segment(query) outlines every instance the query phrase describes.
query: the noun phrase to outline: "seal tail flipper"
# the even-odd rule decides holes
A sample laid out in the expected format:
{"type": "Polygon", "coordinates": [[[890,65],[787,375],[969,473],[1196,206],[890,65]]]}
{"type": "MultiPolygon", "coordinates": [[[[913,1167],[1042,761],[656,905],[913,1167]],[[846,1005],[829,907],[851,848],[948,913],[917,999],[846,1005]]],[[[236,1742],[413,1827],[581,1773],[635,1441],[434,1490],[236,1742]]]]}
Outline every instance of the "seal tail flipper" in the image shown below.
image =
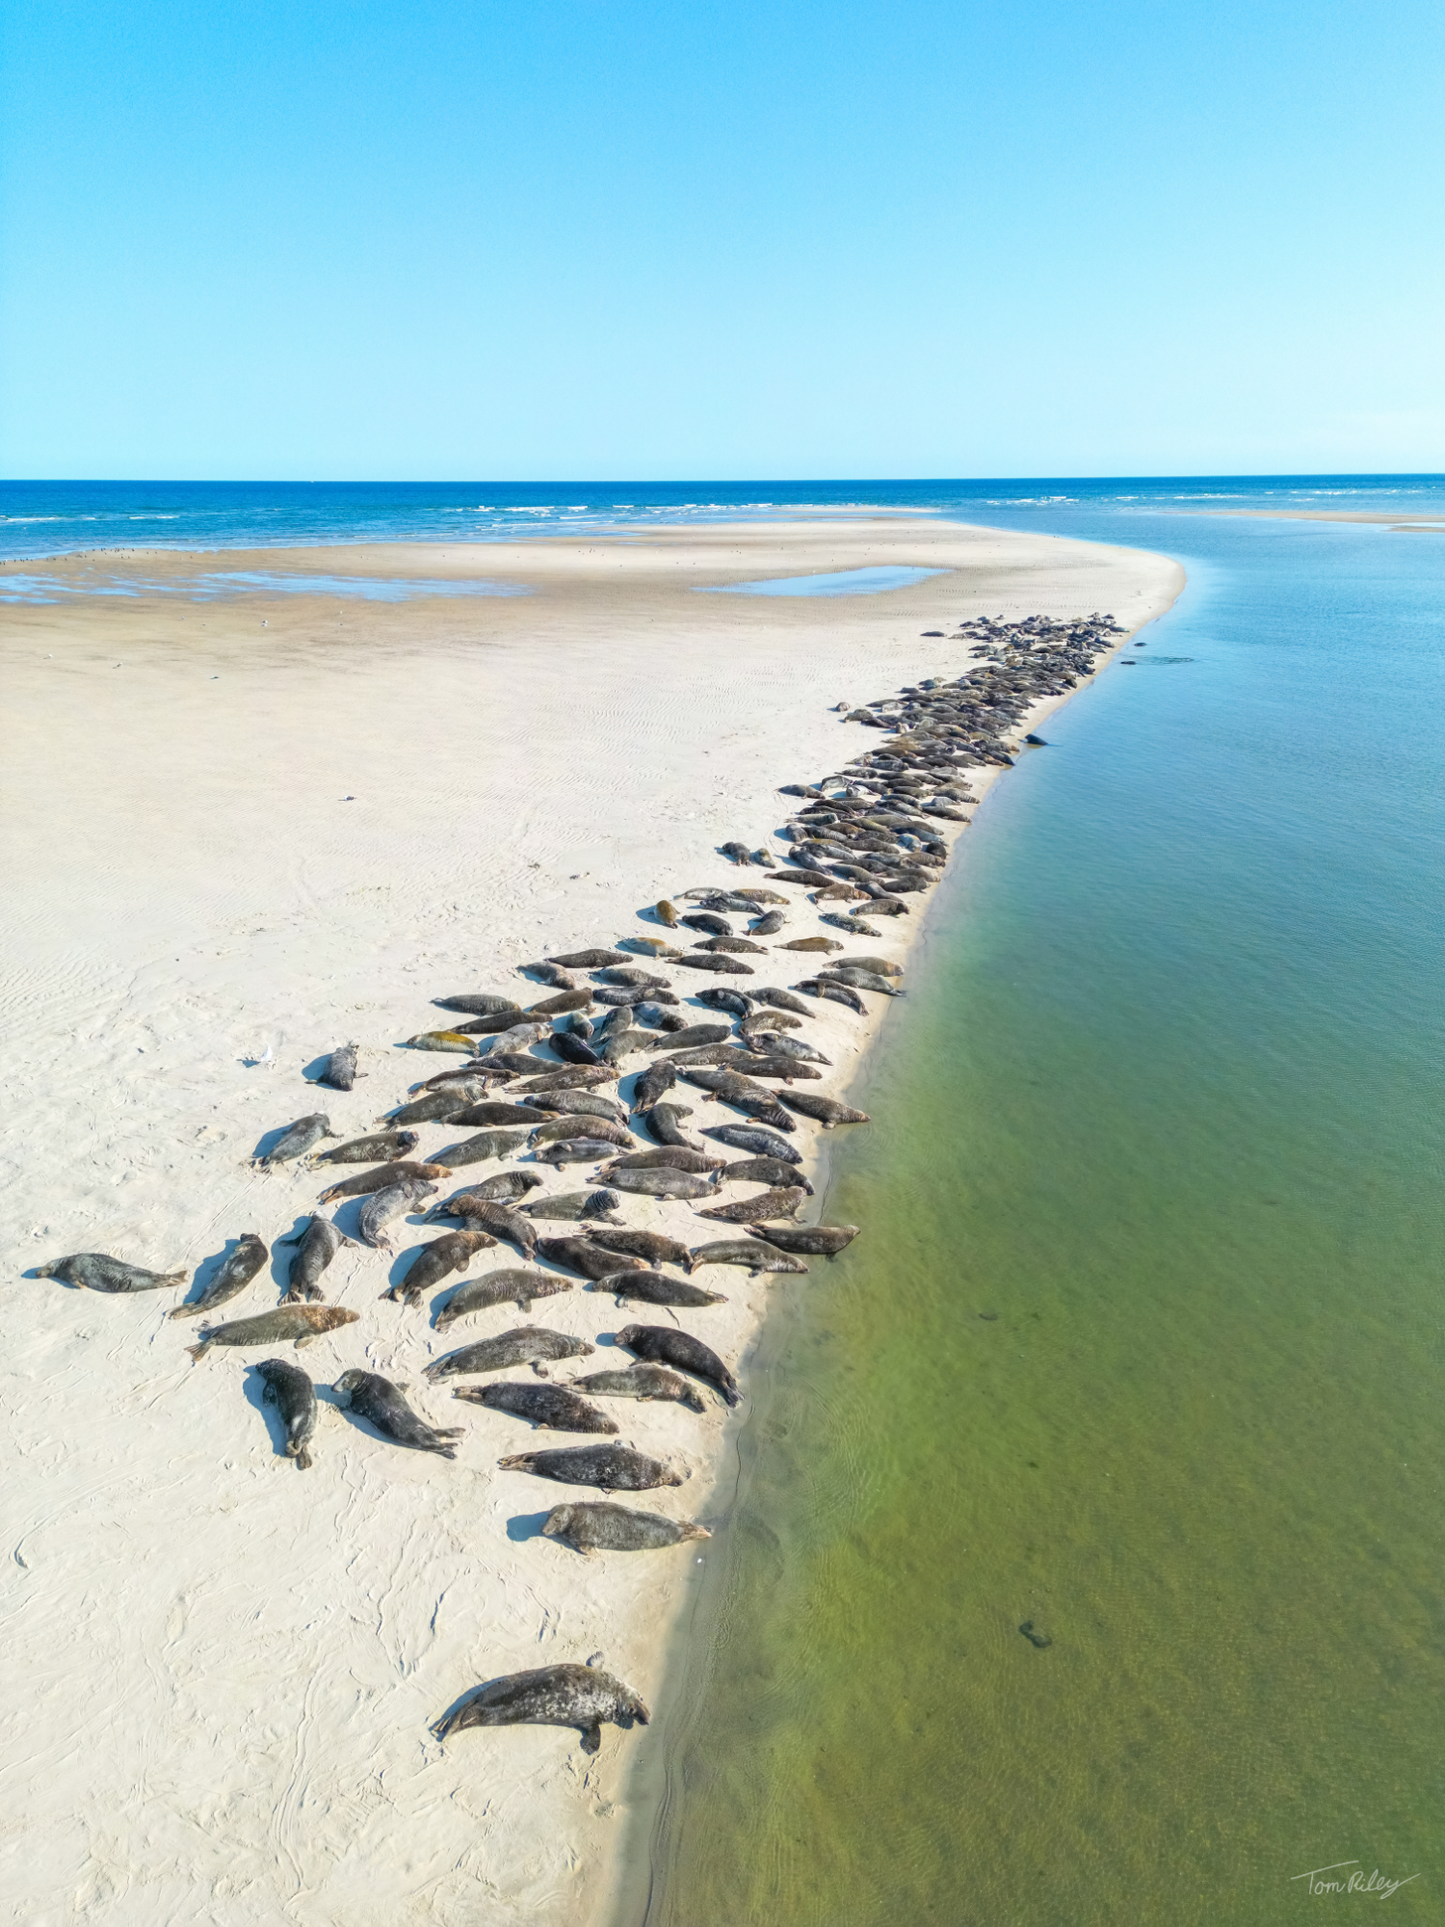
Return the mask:
{"type": "Polygon", "coordinates": [[[188,1269],[181,1269],[162,1275],[161,1285],[181,1285],[185,1283],[190,1275],[188,1269]]]}
{"type": "Polygon", "coordinates": [[[680,1538],[684,1540],[705,1539],[712,1537],[710,1530],[700,1525],[693,1523],[688,1523],[680,1526],[680,1538]]]}
{"type": "Polygon", "coordinates": [[[582,1750],[589,1754],[596,1754],[600,1748],[601,1738],[600,1723],[595,1723],[583,1732],[581,1743],[582,1750]]]}
{"type": "Polygon", "coordinates": [[[295,1459],[298,1469],[304,1470],[312,1468],[313,1461],[309,1452],[303,1446],[295,1455],[295,1459]]]}
{"type": "Polygon", "coordinates": [[[193,1359],[199,1362],[206,1354],[209,1348],[209,1340],[204,1340],[197,1345],[185,1348],[193,1359]]]}

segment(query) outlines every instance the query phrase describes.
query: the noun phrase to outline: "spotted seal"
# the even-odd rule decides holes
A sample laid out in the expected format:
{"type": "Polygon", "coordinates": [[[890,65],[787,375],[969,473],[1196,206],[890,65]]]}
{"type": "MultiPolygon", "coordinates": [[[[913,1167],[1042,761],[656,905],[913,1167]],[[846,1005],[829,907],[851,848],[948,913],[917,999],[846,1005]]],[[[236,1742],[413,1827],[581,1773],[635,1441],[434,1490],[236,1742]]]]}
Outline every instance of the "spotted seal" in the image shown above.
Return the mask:
{"type": "Polygon", "coordinates": [[[601,1744],[601,1724],[610,1722],[624,1727],[648,1723],[650,1716],[642,1700],[618,1680],[600,1669],[564,1663],[523,1672],[490,1682],[454,1712],[437,1721],[431,1730],[439,1741],[469,1727],[489,1727],[519,1724],[544,1724],[580,1728],[582,1751],[596,1754],[601,1744]]]}
{"type": "Polygon", "coordinates": [[[559,1482],[596,1486],[604,1490],[642,1490],[682,1484],[685,1476],[664,1460],[657,1459],[626,1444],[552,1449],[513,1455],[498,1461],[500,1469],[524,1471],[559,1482]]]}
{"type": "Polygon", "coordinates": [[[458,1375],[487,1372],[529,1363],[534,1365],[593,1354],[595,1347],[589,1343],[546,1328],[523,1326],[472,1344],[432,1362],[424,1367],[426,1378],[436,1380],[458,1375]]]}
{"type": "Polygon", "coordinates": [[[618,1223],[611,1214],[620,1207],[622,1200],[614,1190],[601,1186],[578,1192],[546,1195],[518,1208],[529,1216],[547,1220],[582,1222],[588,1225],[618,1223]]]}
{"type": "Polygon", "coordinates": [[[478,1251],[495,1247],[497,1240],[485,1232],[465,1230],[446,1234],[422,1247],[403,1278],[381,1294],[382,1298],[412,1306],[419,1303],[423,1292],[440,1283],[454,1272],[466,1269],[478,1251]]]}
{"type": "Polygon", "coordinates": [[[713,1385],[730,1406],[736,1405],[740,1398],[735,1378],[717,1354],[701,1341],[684,1331],[658,1326],[628,1325],[616,1335],[618,1344],[648,1362],[663,1364],[713,1385]]]}
{"type": "Polygon", "coordinates": [[[249,1284],[268,1261],[270,1254],[267,1246],[257,1233],[247,1232],[240,1236],[233,1251],[228,1255],[199,1297],[172,1310],[168,1315],[173,1318],[184,1318],[207,1313],[238,1295],[249,1284]]]}
{"type": "Polygon", "coordinates": [[[186,1268],[163,1274],[129,1264],[107,1254],[81,1253],[65,1256],[34,1268],[34,1276],[42,1278],[56,1278],[77,1288],[112,1294],[176,1287],[185,1283],[190,1274],[186,1268]]]}
{"type": "Polygon", "coordinates": [[[277,1242],[295,1242],[298,1247],[290,1267],[287,1292],[281,1303],[320,1301],[324,1296],[318,1281],[339,1250],[348,1246],[355,1248],[356,1241],[344,1235],[333,1221],[318,1214],[308,1220],[305,1230],[295,1240],[282,1240],[277,1242]]]}
{"type": "Polygon", "coordinates": [[[599,1550],[635,1551],[660,1549],[711,1536],[709,1530],[695,1523],[673,1521],[664,1517],[605,1502],[567,1504],[553,1508],[542,1527],[542,1535],[565,1541],[587,1557],[599,1550]]]}
{"type": "Polygon", "coordinates": [[[263,1383],[262,1400],[277,1406],[286,1436],[284,1455],[293,1459],[300,1470],[310,1469],[313,1462],[308,1448],[316,1429],[318,1410],[313,1383],[303,1370],[282,1359],[271,1359],[258,1363],[255,1368],[263,1383]]]}
{"type": "Polygon", "coordinates": [[[456,1398],[504,1412],[530,1422],[541,1429],[615,1436],[619,1429],[616,1423],[598,1408],[569,1388],[544,1382],[502,1382],[456,1388],[452,1394],[456,1398]]]}
{"type": "Polygon", "coordinates": [[[465,1282],[456,1289],[437,1312],[434,1324],[439,1333],[445,1331],[460,1317],[504,1303],[513,1302],[526,1312],[535,1300],[574,1289],[572,1280],[544,1271],[525,1268],[515,1268],[490,1273],[465,1282]]]}
{"type": "Polygon", "coordinates": [[[203,1330],[199,1344],[186,1349],[198,1362],[215,1346],[243,1346],[282,1343],[292,1340],[298,1348],[327,1332],[358,1320],[359,1313],[338,1306],[281,1304],[267,1313],[203,1330]]]}
{"type": "Polygon", "coordinates": [[[339,1402],[369,1423],[389,1441],[408,1448],[430,1452],[452,1459],[456,1457],[455,1442],[466,1434],[463,1428],[434,1428],[413,1411],[403,1395],[403,1389],[379,1374],[352,1367],[334,1381],[332,1389],[339,1402]]]}

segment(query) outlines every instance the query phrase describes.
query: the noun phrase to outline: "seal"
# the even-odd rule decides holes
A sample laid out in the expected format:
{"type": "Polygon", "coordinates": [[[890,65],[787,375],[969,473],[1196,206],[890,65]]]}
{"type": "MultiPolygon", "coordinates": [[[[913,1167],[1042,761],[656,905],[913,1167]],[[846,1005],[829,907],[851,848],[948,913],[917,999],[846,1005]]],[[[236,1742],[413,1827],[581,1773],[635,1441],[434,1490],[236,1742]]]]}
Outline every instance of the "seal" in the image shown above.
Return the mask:
{"type": "Polygon", "coordinates": [[[502,1030],[490,1034],[490,1043],[484,1046],[486,1053],[485,1063],[496,1062],[506,1067],[510,1059],[527,1052],[531,1046],[545,1039],[553,1041],[553,1034],[546,1021],[512,1023],[502,1030]]]}
{"type": "MultiPolygon", "coordinates": [[[[600,1085],[617,1082],[617,1069],[608,1066],[588,1067],[559,1066],[551,1070],[544,1069],[540,1075],[528,1077],[526,1081],[515,1086],[515,1094],[529,1098],[535,1094],[562,1090],[593,1089],[600,1085]]],[[[535,1067],[543,1060],[528,1059],[529,1066],[535,1067]]]]}
{"type": "MultiPolygon", "coordinates": [[[[614,1123],[625,1124],[628,1115],[626,1107],[611,1098],[589,1091],[563,1090],[536,1094],[528,1108],[544,1115],[594,1116],[608,1119],[614,1123]]],[[[518,1112],[524,1108],[518,1104],[518,1112]]]]}
{"type": "Polygon", "coordinates": [[[318,1281],[341,1248],[349,1246],[355,1248],[356,1241],[345,1236],[333,1222],[319,1215],[312,1215],[304,1231],[295,1241],[298,1247],[292,1261],[284,1303],[321,1300],[324,1296],[318,1281]]]}
{"type": "Polygon", "coordinates": [[[298,1159],[325,1137],[338,1135],[331,1130],[329,1118],[324,1114],[308,1114],[290,1125],[268,1154],[253,1160],[264,1168],[271,1168],[278,1164],[298,1159]]]}
{"type": "MultiPolygon", "coordinates": [[[[380,1124],[393,1128],[427,1122],[448,1122],[472,1101],[474,1095],[458,1083],[433,1090],[402,1106],[385,1118],[378,1120],[380,1124]]],[[[484,1095],[484,1089],[475,1095],[484,1095]]]]}
{"type": "Polygon", "coordinates": [[[194,1300],[173,1309],[168,1315],[173,1318],[193,1316],[209,1312],[239,1294],[255,1277],[270,1258],[268,1247],[258,1234],[247,1232],[241,1235],[234,1250],[228,1255],[200,1296],[194,1300]]]}
{"type": "Polygon", "coordinates": [[[384,1130],[345,1142],[332,1150],[318,1153],[313,1163],[364,1163],[405,1158],[419,1143],[419,1133],[409,1130],[384,1130]]]}
{"type": "Polygon", "coordinates": [[[550,958],[546,961],[565,970],[582,969],[593,970],[627,963],[626,953],[612,949],[592,948],[550,958]]]}
{"type": "Polygon", "coordinates": [[[634,1086],[634,1107],[641,1112],[649,1112],[655,1107],[675,1083],[677,1076],[676,1067],[660,1061],[652,1065],[639,1075],[634,1086]]]}
{"type": "Polygon", "coordinates": [[[806,1273],[809,1267],[781,1250],[752,1243],[742,1239],[717,1241],[694,1249],[692,1255],[694,1268],[707,1264],[737,1265],[755,1275],[759,1273],[806,1273]]]}
{"type": "Polygon", "coordinates": [[[282,1343],[293,1340],[298,1349],[326,1332],[359,1320],[358,1312],[335,1306],[282,1304],[265,1314],[202,1330],[200,1343],[186,1349],[199,1362],[213,1346],[243,1346],[282,1343]]]}
{"type": "Polygon", "coordinates": [[[613,1141],[584,1135],[571,1137],[539,1147],[532,1153],[536,1162],[560,1166],[571,1163],[596,1163],[612,1156],[617,1146],[613,1141]]]}
{"type": "Polygon", "coordinates": [[[468,1037],[481,1037],[485,1036],[504,1037],[513,1030],[524,1027],[530,1030],[527,1013],[512,1006],[499,1011],[483,1014],[472,1021],[456,1027],[458,1034],[468,1037]]]}
{"type": "Polygon", "coordinates": [[[663,1364],[713,1385],[730,1406],[735,1406],[740,1400],[735,1378],[716,1353],[689,1333],[660,1326],[629,1325],[617,1334],[617,1343],[648,1362],[663,1364]]]}
{"type": "Polygon", "coordinates": [[[474,1039],[455,1030],[435,1030],[418,1033],[406,1040],[406,1047],[426,1051],[459,1053],[468,1056],[476,1055],[474,1039]]]}
{"type": "Polygon", "coordinates": [[[411,1212],[424,1198],[432,1195],[438,1189],[435,1184],[409,1179],[371,1194],[362,1207],[358,1221],[360,1241],[375,1248],[390,1250],[394,1247],[384,1232],[384,1227],[396,1218],[411,1212]]]}
{"type": "Polygon", "coordinates": [[[343,1046],[331,1053],[316,1081],[341,1091],[351,1091],[359,1074],[357,1066],[359,1046],[354,1042],[343,1046]]]}
{"type": "Polygon", "coordinates": [[[576,1065],[595,1066],[603,1061],[599,1052],[583,1037],[575,1031],[553,1031],[547,1040],[557,1055],[565,1061],[576,1065]]]}
{"type": "Polygon", "coordinates": [[[803,1154],[778,1132],[763,1126],[752,1124],[706,1127],[704,1134],[731,1148],[746,1151],[755,1155],[776,1158],[791,1164],[801,1163],[803,1154]]]}
{"type": "Polygon", "coordinates": [[[846,985],[815,977],[802,982],[797,986],[817,998],[842,1004],[860,1014],[866,1013],[866,1007],[860,997],[846,985]]]}
{"type": "Polygon", "coordinates": [[[527,1420],[539,1428],[578,1433],[616,1435],[619,1429],[615,1422],[584,1398],[568,1388],[544,1382],[524,1382],[502,1381],[480,1386],[466,1386],[454,1389],[453,1398],[465,1400],[527,1420]]]}
{"type": "Polygon", "coordinates": [[[639,1028],[626,1028],[611,1033],[604,1042],[600,1054],[603,1061],[612,1065],[620,1064],[625,1058],[655,1047],[655,1041],[649,1031],[639,1028]]]}
{"type": "Polygon", "coordinates": [[[434,1323],[439,1333],[448,1329],[459,1317],[503,1303],[513,1302],[526,1312],[535,1300],[573,1289],[572,1281],[541,1270],[517,1268],[488,1273],[479,1278],[466,1281],[456,1289],[438,1311],[434,1323]]]}
{"type": "Polygon", "coordinates": [[[770,1188],[753,1197],[699,1212],[697,1216],[731,1224],[757,1224],[769,1219],[793,1216],[807,1194],[799,1187],[770,1188]]]}
{"type": "MultiPolygon", "coordinates": [[[[691,1107],[669,1102],[653,1102],[643,1115],[644,1126],[650,1136],[660,1145],[678,1148],[701,1149],[681,1128],[681,1120],[692,1115],[691,1107]]],[[[668,1065],[670,1071],[675,1079],[676,1067],[668,1065]]]]}
{"type": "Polygon", "coordinates": [[[723,1165],[722,1183],[740,1182],[776,1186],[799,1186],[809,1195],[813,1195],[813,1187],[796,1169],[780,1159],[764,1155],[723,1165]]]}
{"type": "Polygon", "coordinates": [[[645,1268],[642,1260],[608,1252],[593,1242],[590,1236],[565,1235],[545,1238],[538,1240],[538,1254],[547,1261],[580,1273],[584,1277],[594,1280],[623,1268],[640,1270],[645,1268]]]}
{"type": "Polygon", "coordinates": [[[512,1210],[506,1203],[485,1197],[479,1187],[471,1188],[436,1206],[427,1214],[428,1219],[444,1216],[461,1219],[466,1229],[480,1229],[514,1244],[530,1258],[536,1243],[536,1230],[528,1218],[512,1210]]]}
{"type": "Polygon", "coordinates": [[[546,1195],[519,1208],[528,1215],[540,1219],[608,1224],[618,1222],[610,1215],[621,1206],[622,1199],[614,1190],[599,1187],[578,1192],[546,1195]]]}
{"type": "Polygon", "coordinates": [[[334,1382],[332,1388],[340,1403],[368,1422],[389,1441],[408,1448],[432,1452],[451,1460],[456,1456],[454,1441],[464,1436],[464,1428],[434,1428],[412,1410],[403,1395],[403,1389],[381,1375],[354,1368],[342,1373],[334,1382]]]}
{"type": "Polygon", "coordinates": [[[190,1274],[187,1268],[163,1274],[128,1264],[105,1253],[72,1254],[36,1267],[33,1275],[44,1278],[54,1277],[75,1287],[112,1294],[174,1287],[184,1284],[190,1274]]]}
{"type": "Polygon", "coordinates": [[[646,1364],[635,1364],[626,1370],[605,1370],[573,1381],[574,1386],[585,1390],[593,1396],[612,1396],[644,1401],[677,1402],[698,1413],[705,1410],[703,1399],[683,1378],[661,1366],[646,1364]]]}
{"type": "Polygon", "coordinates": [[[697,1001],[715,1009],[721,1010],[740,1018],[746,1018],[755,1008],[754,996],[726,987],[716,987],[708,986],[697,993],[697,1001]]]}
{"type": "Polygon", "coordinates": [[[458,995],[434,999],[433,1003],[440,1008],[475,1015],[490,1015],[508,1012],[516,1012],[520,1015],[519,1007],[514,1000],[496,994],[483,993],[458,995]]]}
{"type": "Polygon", "coordinates": [[[737,1027],[738,1036],[743,1039],[749,1049],[755,1049],[752,1039],[756,1036],[775,1037],[785,1031],[801,1029],[802,1020],[787,1012],[771,1009],[763,1009],[740,1021],[737,1027]]]}
{"type": "Polygon", "coordinates": [[[684,925],[708,935],[727,936],[732,934],[731,926],[725,918],[710,911],[700,911],[686,914],[680,920],[684,925]]]}
{"type": "MultiPolygon", "coordinates": [[[[789,951],[829,953],[842,950],[844,946],[837,941],[819,936],[795,940],[778,947],[789,951]]],[[[835,917],[829,916],[825,920],[836,921],[835,917]]]]}
{"type": "Polygon", "coordinates": [[[628,1300],[657,1305],[698,1309],[727,1301],[724,1295],[709,1292],[656,1270],[621,1270],[591,1282],[586,1289],[613,1293],[619,1306],[628,1300]]]}
{"type": "Polygon", "coordinates": [[[540,1530],[544,1536],[562,1540],[587,1557],[599,1550],[635,1551],[661,1549],[689,1541],[711,1537],[709,1530],[694,1523],[673,1521],[664,1517],[605,1502],[567,1504],[553,1508],[540,1530]]]}
{"type": "Polygon", "coordinates": [[[648,1040],[648,1048],[653,1051],[677,1052],[722,1043],[731,1035],[731,1025],[727,1023],[687,1025],[678,1031],[648,1040]]]}
{"type": "Polygon", "coordinates": [[[531,1132],[527,1142],[534,1148],[539,1145],[582,1136],[630,1149],[637,1142],[624,1125],[604,1116],[582,1115],[569,1112],[539,1124],[531,1132]]]}
{"type": "Polygon", "coordinates": [[[497,1241],[488,1234],[474,1231],[460,1231],[446,1234],[422,1247],[404,1277],[382,1294],[382,1298],[415,1307],[424,1291],[441,1282],[455,1271],[464,1271],[478,1251],[495,1246],[497,1241]]]}
{"type": "Polygon", "coordinates": [[[591,1355],[595,1349],[591,1344],[545,1328],[523,1326],[463,1348],[423,1367],[426,1377],[433,1381],[457,1375],[486,1372],[531,1363],[536,1366],[543,1362],[591,1355]]]}
{"type": "Polygon", "coordinates": [[[284,1455],[293,1459],[300,1470],[310,1469],[313,1462],[308,1448],[316,1428],[318,1412],[313,1383],[303,1370],[280,1358],[260,1362],[255,1368],[264,1383],[263,1402],[276,1404],[286,1435],[284,1455]]]}
{"type": "Polygon", "coordinates": [[[755,937],[775,934],[783,928],[786,920],[779,910],[773,909],[749,922],[749,931],[755,937]]]}
{"type": "Polygon", "coordinates": [[[614,1170],[671,1168],[695,1174],[703,1174],[721,1169],[726,1161],[703,1150],[695,1150],[684,1147],[659,1147],[627,1153],[624,1157],[614,1159],[601,1175],[605,1178],[608,1171],[614,1170]]]}
{"type": "Polygon", "coordinates": [[[647,1725],[650,1716],[643,1701],[621,1682],[599,1669],[565,1663],[518,1673],[490,1682],[456,1711],[437,1722],[432,1730],[438,1741],[471,1726],[488,1727],[521,1724],[546,1724],[580,1728],[584,1753],[597,1753],[604,1721],[630,1728],[633,1722],[647,1725]]]}
{"type": "Polygon", "coordinates": [[[789,1253],[832,1257],[847,1247],[858,1234],[858,1226],[825,1226],[771,1225],[765,1230],[751,1229],[751,1235],[789,1253]]]}
{"type": "Polygon", "coordinates": [[[685,1172],[674,1167],[662,1167],[638,1169],[620,1169],[613,1165],[606,1172],[607,1182],[620,1191],[657,1198],[690,1200],[713,1195],[718,1181],[716,1172],[710,1176],[685,1172]]]}
{"type": "Polygon", "coordinates": [[[451,1171],[479,1162],[501,1159],[512,1155],[528,1140],[525,1127],[512,1131],[497,1129],[486,1130],[434,1153],[431,1161],[451,1171]]]}
{"type": "Polygon", "coordinates": [[[871,957],[851,957],[846,960],[847,967],[873,973],[880,976],[900,979],[904,974],[903,966],[883,958],[871,957]]]}
{"type": "Polygon", "coordinates": [[[596,1486],[604,1490],[641,1490],[680,1485],[684,1477],[673,1466],[623,1443],[603,1446],[572,1447],[519,1454],[498,1461],[500,1469],[524,1471],[559,1482],[596,1486]]]}
{"type": "Polygon", "coordinates": [[[672,1263],[686,1271],[691,1269],[690,1253],[685,1245],[659,1232],[641,1228],[624,1226],[619,1228],[593,1227],[588,1230],[591,1242],[603,1250],[623,1257],[640,1259],[649,1265],[672,1263]]]}
{"type": "Polygon", "coordinates": [[[527,1015],[533,1017],[553,1017],[573,1012],[584,1011],[593,1003],[592,991],[584,986],[575,989],[562,991],[529,1007],[527,1015]]]}
{"type": "Polygon", "coordinates": [[[789,1092],[779,1092],[782,1103],[793,1111],[821,1123],[826,1130],[844,1123],[865,1123],[871,1121],[869,1115],[832,1098],[818,1094],[789,1092]]]}
{"type": "Polygon", "coordinates": [[[820,974],[820,979],[840,982],[856,989],[863,989],[891,997],[906,995],[902,987],[890,978],[872,973],[855,965],[839,964],[820,974]]]}
{"type": "Polygon", "coordinates": [[[615,1008],[636,1008],[645,1004],[676,1005],[681,1001],[672,990],[655,985],[614,986],[600,985],[595,992],[595,1002],[615,1008]]]}
{"type": "Polygon", "coordinates": [[[715,952],[695,951],[677,958],[679,966],[719,973],[744,974],[754,974],[753,967],[744,963],[737,957],[715,952]]]}
{"type": "MultiPolygon", "coordinates": [[[[541,1174],[526,1170],[512,1170],[497,1174],[483,1181],[469,1183],[458,1197],[469,1197],[482,1202],[508,1204],[526,1196],[529,1192],[544,1183],[541,1174]]],[[[448,1215],[441,1205],[429,1212],[430,1217],[448,1215]]]]}
{"type": "MultiPolygon", "coordinates": [[[[837,928],[850,935],[877,938],[882,933],[875,927],[856,915],[835,913],[825,913],[825,920],[837,928]]],[[[841,944],[834,948],[842,949],[841,944]]]]}
{"type": "Polygon", "coordinates": [[[518,966],[519,971],[534,976],[542,983],[559,990],[570,990],[578,988],[576,980],[568,971],[553,963],[544,961],[539,961],[518,966]]]}
{"type": "Polygon", "coordinates": [[[487,1127],[498,1129],[524,1126],[544,1122],[552,1113],[548,1110],[514,1101],[491,1100],[470,1104],[441,1121],[466,1128],[487,1127]]]}
{"type": "Polygon", "coordinates": [[[756,1002],[806,1018],[811,1017],[815,1014],[806,1003],[789,991],[775,987],[766,987],[753,990],[751,994],[756,1002]]]}
{"type": "Polygon", "coordinates": [[[671,901],[664,899],[658,901],[653,907],[652,915],[662,924],[670,928],[675,928],[679,920],[677,909],[671,901]]]}
{"type": "Polygon", "coordinates": [[[760,1041],[751,1047],[764,1051],[768,1056],[793,1058],[798,1061],[816,1063],[831,1067],[832,1061],[815,1047],[802,1040],[776,1033],[760,1032],[758,1036],[760,1041]]]}

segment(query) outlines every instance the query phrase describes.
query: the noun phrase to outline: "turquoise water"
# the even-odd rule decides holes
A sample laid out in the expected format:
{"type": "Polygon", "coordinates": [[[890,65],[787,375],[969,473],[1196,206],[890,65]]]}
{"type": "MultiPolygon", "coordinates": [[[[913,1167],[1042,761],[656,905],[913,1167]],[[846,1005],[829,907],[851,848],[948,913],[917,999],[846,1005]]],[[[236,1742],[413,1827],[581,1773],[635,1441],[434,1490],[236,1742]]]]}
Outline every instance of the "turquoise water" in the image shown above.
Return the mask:
{"type": "Polygon", "coordinates": [[[864,1078],[870,1128],[839,1134],[823,1217],[866,1227],[848,1254],[777,1290],[739,1435],[740,1477],[636,1766],[633,1873],[618,1926],[1095,1927],[1095,1923],[1271,1923],[1365,1906],[1296,1877],[1332,1865],[1401,1881],[1392,1916],[1434,1921],[1445,1908],[1439,1713],[1445,1670],[1439,1493],[1445,1458],[1445,1335],[1442,1331],[1445,989],[1445,545],[1351,526],[1159,519],[1130,538],[1180,555],[1191,587],[1145,644],[1049,721],[1048,740],[992,791],[934,903],[923,947],[864,1078]]]}
{"type": "Polygon", "coordinates": [[[399,603],[427,596],[511,596],[531,593],[525,586],[478,579],[377,578],[287,574],[256,571],[217,571],[181,580],[108,575],[80,580],[32,571],[8,571],[0,575],[0,602],[55,603],[72,597],[178,595],[190,600],[204,600],[245,591],[273,594],[309,594],[399,603]]]}
{"type": "Polygon", "coordinates": [[[699,590],[698,593],[732,593],[759,596],[795,597],[831,597],[878,593],[909,586],[921,580],[947,571],[922,567],[878,566],[815,574],[810,576],[772,579],[699,590]]]}

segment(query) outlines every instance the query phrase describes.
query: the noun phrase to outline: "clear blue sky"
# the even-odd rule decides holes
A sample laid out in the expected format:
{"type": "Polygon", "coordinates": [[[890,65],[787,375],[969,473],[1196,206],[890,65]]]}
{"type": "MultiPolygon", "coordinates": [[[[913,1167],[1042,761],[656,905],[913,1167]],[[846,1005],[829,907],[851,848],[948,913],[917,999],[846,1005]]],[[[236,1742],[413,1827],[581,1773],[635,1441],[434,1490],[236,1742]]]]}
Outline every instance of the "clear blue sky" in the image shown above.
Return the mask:
{"type": "Polygon", "coordinates": [[[346,4],[8,0],[0,45],[8,103],[0,130],[0,473],[16,476],[512,479],[858,477],[1445,469],[1445,11],[1437,0],[1186,0],[937,4],[932,0],[346,0],[346,4]]]}

